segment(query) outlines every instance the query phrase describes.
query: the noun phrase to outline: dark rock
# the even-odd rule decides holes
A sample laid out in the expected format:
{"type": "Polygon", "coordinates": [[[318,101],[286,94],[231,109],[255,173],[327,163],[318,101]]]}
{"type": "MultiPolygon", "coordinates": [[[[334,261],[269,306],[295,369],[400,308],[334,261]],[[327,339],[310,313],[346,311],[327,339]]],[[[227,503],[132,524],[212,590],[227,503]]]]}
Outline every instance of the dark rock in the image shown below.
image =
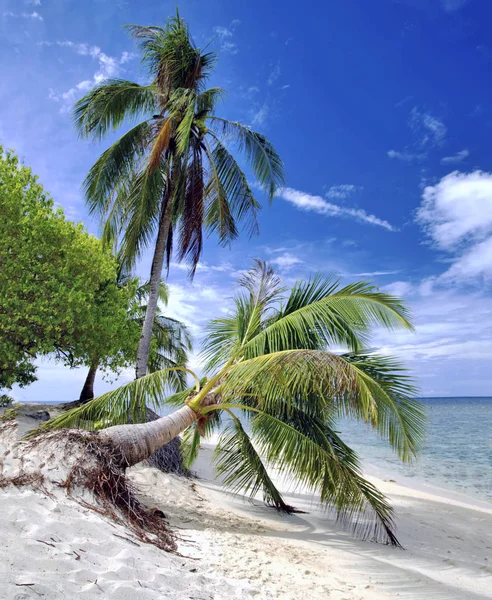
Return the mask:
{"type": "Polygon", "coordinates": [[[39,421],[47,421],[50,419],[50,415],[48,411],[42,410],[38,411],[37,411],[30,413],[26,413],[26,417],[29,417],[39,421]]]}

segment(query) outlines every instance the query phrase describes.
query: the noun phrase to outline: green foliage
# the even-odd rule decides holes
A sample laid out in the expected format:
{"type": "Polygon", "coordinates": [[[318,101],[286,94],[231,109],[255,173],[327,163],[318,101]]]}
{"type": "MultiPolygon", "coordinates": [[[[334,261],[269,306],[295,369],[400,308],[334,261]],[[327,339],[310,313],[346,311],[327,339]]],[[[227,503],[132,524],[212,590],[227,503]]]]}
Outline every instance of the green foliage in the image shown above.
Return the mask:
{"type": "Polygon", "coordinates": [[[150,81],[146,86],[119,79],[109,79],[102,82],[76,103],[73,113],[74,123],[82,136],[99,140],[124,124],[132,123],[132,127],[104,151],[89,172],[85,181],[85,193],[90,210],[98,214],[104,226],[104,238],[121,232],[124,261],[130,266],[155,239],[164,209],[170,207],[172,218],[169,231],[165,233],[168,265],[174,243],[178,260],[188,259],[193,274],[202,251],[204,232],[216,234],[221,244],[228,244],[239,235],[239,223],[244,224],[252,235],[257,231],[257,214],[260,208],[244,172],[231,152],[231,147],[243,155],[251,167],[258,182],[271,200],[283,180],[283,165],[272,145],[264,136],[239,123],[216,117],[216,107],[224,92],[218,87],[206,88],[206,83],[216,62],[215,54],[200,51],[194,44],[186,24],[178,14],[169,20],[165,28],[133,25],[128,27],[129,34],[137,41],[150,81]]]}
{"type": "Polygon", "coordinates": [[[10,387],[14,382],[24,386],[35,379],[33,361],[37,356],[53,354],[70,366],[89,364],[93,356],[99,357],[102,368],[115,369],[127,363],[138,342],[138,328],[126,317],[132,290],[127,287],[121,288],[116,284],[117,264],[109,252],[103,249],[100,241],[86,232],[81,224],[74,224],[66,219],[61,209],[56,207],[28,168],[20,164],[16,156],[0,148],[0,271],[2,275],[0,282],[0,387],[10,387]]]}
{"type": "Polygon", "coordinates": [[[185,431],[183,450],[188,467],[197,455],[201,435],[222,430],[215,454],[218,469],[227,487],[254,495],[261,491],[265,501],[282,511],[290,511],[269,472],[269,467],[276,467],[286,476],[318,493],[324,505],[334,507],[340,521],[349,525],[358,534],[397,545],[392,509],[383,494],[363,478],[358,457],[337,434],[337,420],[346,414],[370,424],[405,462],[415,457],[423,439],[425,418],[422,405],[414,398],[416,391],[412,380],[396,360],[364,349],[373,326],[412,330],[404,302],[363,282],[341,287],[338,281],[321,275],[297,284],[289,291],[281,287],[279,277],[264,263],[258,260],[252,270],[241,278],[233,314],[210,323],[203,347],[209,377],[196,382],[196,387],[165,397],[170,371],[160,371],[100,397],[85,407],[48,423],[47,427],[90,426],[96,419],[118,422],[130,411],[138,412],[146,405],[177,407],[185,402],[200,414],[199,422],[185,431]],[[329,350],[331,344],[346,346],[347,352],[342,354],[329,350]],[[203,403],[211,396],[216,400],[214,404],[203,403]]]}
{"type": "Polygon", "coordinates": [[[0,408],[6,408],[12,405],[13,401],[13,399],[9,396],[5,394],[1,394],[0,397],[0,408]]]}

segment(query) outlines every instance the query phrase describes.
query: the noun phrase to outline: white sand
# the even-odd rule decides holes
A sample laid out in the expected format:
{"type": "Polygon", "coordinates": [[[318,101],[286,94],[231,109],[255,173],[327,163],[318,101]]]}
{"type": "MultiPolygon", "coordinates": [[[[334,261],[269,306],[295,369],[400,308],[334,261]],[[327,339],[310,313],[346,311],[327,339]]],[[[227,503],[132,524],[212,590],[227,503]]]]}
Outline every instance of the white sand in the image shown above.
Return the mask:
{"type": "Polygon", "coordinates": [[[82,598],[147,599],[170,598],[202,600],[236,598],[302,600],[315,599],[346,600],[404,598],[415,600],[460,600],[492,598],[492,507],[461,497],[415,490],[393,483],[373,480],[390,497],[399,517],[399,537],[406,550],[355,540],[309,503],[309,496],[288,496],[288,502],[310,513],[284,516],[264,506],[221,491],[210,467],[210,448],[204,448],[199,459],[198,470],[203,478],[197,482],[166,475],[150,467],[138,466],[131,470],[131,478],[140,488],[142,497],[149,505],[161,508],[180,537],[179,551],[188,558],[168,554],[137,540],[128,531],[71,500],[60,489],[53,500],[33,490],[9,488],[0,491],[0,598],[23,600],[30,598],[63,599],[82,598]]]}

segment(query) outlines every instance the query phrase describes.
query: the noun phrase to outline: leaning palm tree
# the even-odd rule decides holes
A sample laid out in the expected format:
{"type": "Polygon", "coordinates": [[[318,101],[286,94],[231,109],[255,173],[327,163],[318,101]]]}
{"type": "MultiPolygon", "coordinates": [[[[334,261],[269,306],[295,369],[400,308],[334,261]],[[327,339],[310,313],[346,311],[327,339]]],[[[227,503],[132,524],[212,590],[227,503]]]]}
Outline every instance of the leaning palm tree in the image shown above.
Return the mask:
{"type": "Polygon", "coordinates": [[[74,120],[79,133],[85,137],[100,139],[123,124],[132,121],[139,121],[104,152],[91,169],[85,181],[85,192],[90,211],[100,216],[106,237],[121,234],[124,260],[130,265],[139,258],[146,247],[153,246],[149,296],[137,357],[136,378],[146,374],[160,278],[166,260],[168,269],[174,243],[178,260],[189,259],[192,276],[201,255],[204,231],[217,234],[220,244],[227,245],[238,236],[239,222],[244,222],[251,234],[257,231],[257,213],[260,207],[244,173],[231,151],[234,147],[245,155],[257,180],[271,199],[283,181],[283,168],[280,158],[266,138],[238,122],[226,120],[215,114],[216,106],[224,91],[216,87],[206,89],[206,83],[216,61],[216,54],[202,52],[195,46],[185,23],[178,15],[164,27],[129,26],[129,32],[136,40],[142,53],[142,61],[149,73],[150,83],[143,85],[120,79],[107,79],[93,89],[74,106],[74,120]]]}
{"type": "Polygon", "coordinates": [[[268,266],[259,262],[239,281],[240,289],[234,300],[234,311],[229,315],[211,322],[204,343],[207,377],[201,380],[194,373],[195,385],[186,391],[167,396],[168,371],[159,371],[107,393],[84,406],[47,423],[47,428],[78,427],[93,428],[96,422],[103,420],[115,424],[99,432],[100,438],[118,448],[124,465],[136,464],[178,435],[184,433],[187,462],[191,463],[197,453],[201,438],[218,426],[222,432],[215,453],[217,468],[227,486],[255,495],[261,491],[265,501],[282,511],[292,511],[269,474],[269,467],[276,467],[319,493],[322,502],[335,508],[340,519],[352,524],[356,532],[397,545],[391,508],[382,494],[362,477],[358,458],[337,433],[337,420],[346,414],[369,423],[392,447],[404,462],[415,456],[422,439],[424,416],[410,378],[394,359],[365,351],[372,326],[412,329],[407,311],[399,299],[379,291],[368,283],[354,283],[341,288],[337,280],[319,275],[307,281],[298,282],[289,293],[280,287],[280,280],[268,266]],[[148,424],[126,425],[128,410],[138,414],[146,404],[177,408],[170,415],[148,424]],[[333,345],[347,347],[344,355],[328,350],[333,345]]]}

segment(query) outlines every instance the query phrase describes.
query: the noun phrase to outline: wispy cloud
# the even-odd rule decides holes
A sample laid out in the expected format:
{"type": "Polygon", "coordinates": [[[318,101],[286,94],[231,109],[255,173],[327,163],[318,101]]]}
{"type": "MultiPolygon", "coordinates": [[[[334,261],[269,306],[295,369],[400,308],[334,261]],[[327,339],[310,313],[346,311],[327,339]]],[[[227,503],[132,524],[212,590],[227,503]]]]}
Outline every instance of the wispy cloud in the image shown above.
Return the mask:
{"type": "Polygon", "coordinates": [[[326,197],[332,199],[345,199],[351,196],[358,191],[364,189],[360,186],[352,184],[342,184],[340,185],[331,186],[325,194],[326,197]]]}
{"type": "Polygon", "coordinates": [[[422,110],[415,106],[410,112],[408,119],[408,124],[414,135],[415,142],[405,146],[401,151],[393,149],[389,150],[387,154],[390,159],[397,159],[409,163],[418,162],[424,160],[432,149],[442,146],[447,134],[447,127],[442,121],[427,111],[422,110]]]}
{"type": "Polygon", "coordinates": [[[52,100],[63,104],[60,112],[66,112],[73,103],[79,94],[86,92],[106,79],[115,77],[120,73],[122,66],[137,56],[131,52],[124,51],[119,58],[107,55],[97,46],[65,40],[52,42],[46,41],[40,43],[40,45],[47,46],[55,46],[69,48],[77,54],[81,56],[87,56],[98,61],[98,68],[94,74],[89,78],[79,82],[65,92],[58,92],[50,88],[48,97],[52,100]]]}
{"type": "Polygon", "coordinates": [[[38,12],[34,11],[33,11],[29,13],[24,12],[20,13],[14,13],[10,11],[5,11],[3,14],[4,17],[19,18],[29,19],[33,20],[44,21],[44,19],[38,12]]]}
{"type": "Polygon", "coordinates": [[[290,188],[283,188],[278,192],[278,196],[302,210],[317,213],[329,217],[343,217],[353,219],[357,221],[381,227],[390,231],[396,231],[396,228],[392,226],[389,222],[368,213],[362,209],[343,207],[339,206],[324,199],[320,196],[316,196],[297,190],[290,188]]]}
{"type": "Polygon", "coordinates": [[[270,111],[268,104],[265,102],[253,113],[251,123],[254,126],[260,126],[260,127],[264,126],[268,118],[270,111]]]}
{"type": "Polygon", "coordinates": [[[435,147],[441,145],[446,137],[447,131],[446,125],[440,120],[428,112],[422,111],[415,106],[410,113],[409,124],[415,134],[418,138],[417,144],[422,148],[435,147]]]}
{"type": "Polygon", "coordinates": [[[401,160],[401,161],[411,163],[420,161],[426,158],[427,155],[424,153],[415,153],[404,151],[403,152],[392,149],[387,152],[389,158],[401,160]]]}
{"type": "Polygon", "coordinates": [[[25,0],[26,5],[27,4],[30,4],[36,6],[40,6],[41,4],[41,0],[25,0]]]}
{"type": "Polygon", "coordinates": [[[231,54],[237,54],[239,49],[237,43],[233,42],[232,38],[234,35],[236,27],[240,24],[240,20],[234,19],[228,27],[218,26],[214,26],[214,32],[220,42],[220,51],[231,54]]]}
{"type": "Polygon", "coordinates": [[[281,63],[277,62],[270,73],[268,78],[267,81],[267,85],[271,86],[272,85],[277,81],[281,74],[280,64],[281,63]]]}
{"type": "Polygon", "coordinates": [[[469,155],[470,154],[468,150],[467,149],[463,149],[463,150],[456,153],[455,155],[444,157],[441,160],[441,164],[445,165],[448,164],[455,164],[463,162],[469,155]]]}

